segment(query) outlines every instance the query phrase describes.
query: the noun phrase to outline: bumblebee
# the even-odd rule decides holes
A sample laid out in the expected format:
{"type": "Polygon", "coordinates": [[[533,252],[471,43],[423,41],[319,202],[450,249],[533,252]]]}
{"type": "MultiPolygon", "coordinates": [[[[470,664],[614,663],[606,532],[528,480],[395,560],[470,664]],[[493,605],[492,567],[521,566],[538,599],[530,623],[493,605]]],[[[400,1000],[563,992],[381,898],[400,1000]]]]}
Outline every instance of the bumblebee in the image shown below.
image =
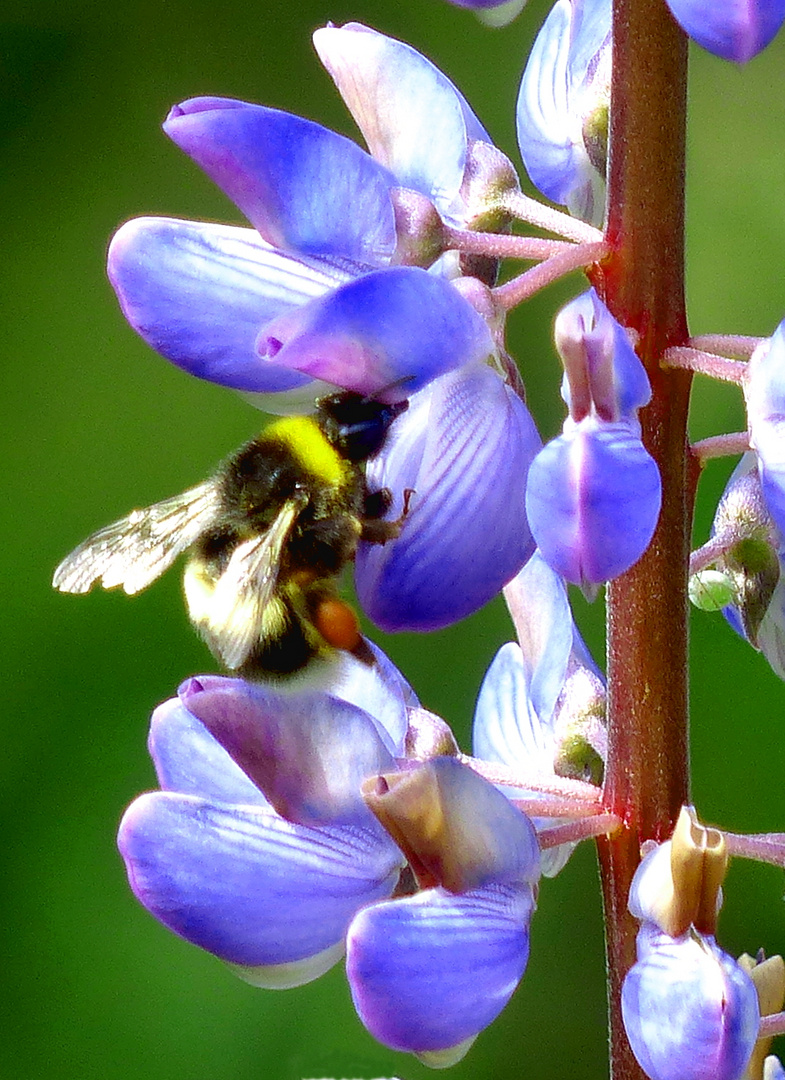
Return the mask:
{"type": "Polygon", "coordinates": [[[282,679],[302,671],[313,659],[343,648],[367,660],[354,611],[337,595],[337,577],[354,556],[359,539],[382,544],[398,535],[399,523],[381,520],[392,502],[388,491],[369,492],[362,465],[381,449],[393,420],[408,406],[406,402],[389,406],[347,391],[318,400],[315,416],[281,417],[223,463],[212,478],[183,493],[133,513],[91,535],[61,562],[54,574],[53,586],[65,593],[87,593],[96,581],[107,589],[122,587],[128,595],[142,591],[163,574],[183,552],[189,554],[183,580],[189,617],[217,659],[231,671],[250,678],[282,679]]]}

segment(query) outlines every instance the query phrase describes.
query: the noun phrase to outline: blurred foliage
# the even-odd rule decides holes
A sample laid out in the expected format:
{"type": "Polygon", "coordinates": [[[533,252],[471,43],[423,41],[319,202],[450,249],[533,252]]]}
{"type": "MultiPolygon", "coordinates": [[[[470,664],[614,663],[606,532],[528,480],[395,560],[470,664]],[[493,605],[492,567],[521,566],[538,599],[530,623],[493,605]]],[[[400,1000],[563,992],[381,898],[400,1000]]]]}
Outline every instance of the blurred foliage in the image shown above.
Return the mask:
{"type": "MultiPolygon", "coordinates": [[[[52,568],[87,533],[126,512],[188,487],[257,428],[258,416],[232,393],[190,380],[149,351],[125,324],[103,273],[109,235],[124,218],[147,213],[237,221],[237,212],[163,136],[158,125],[172,102],[203,93],[243,97],[298,112],[350,134],[353,126],[310,47],[310,30],[325,22],[359,19],[412,43],[453,76],[502,147],[515,159],[514,103],[521,66],[548,4],[535,0],[506,31],[485,31],[469,13],[434,0],[225,1],[131,0],[116,6],[81,0],[6,0],[0,18],[0,198],[5,229],[0,275],[3,316],[3,587],[2,651],[6,667],[2,773],[4,1020],[0,1037],[0,1076],[9,1080],[284,1080],[316,1077],[426,1076],[423,1066],[376,1045],[356,1021],[340,967],[315,985],[282,994],[258,992],[234,979],[218,962],[168,934],[133,902],[113,843],[123,806],[154,781],[144,744],[149,713],[186,675],[213,666],[186,623],[175,573],[135,600],[98,593],[85,600],[57,595],[49,587],[52,568]]],[[[785,38],[742,70],[695,51],[692,73],[688,217],[689,295],[693,331],[770,333],[785,312],[785,93],[785,38]]],[[[533,927],[530,970],[509,1008],[452,1074],[458,1080],[520,1075],[595,1080],[605,1074],[604,983],[600,907],[592,849],[586,845],[557,880],[544,882],[533,927]]],[[[782,788],[785,690],[766,665],[715,616],[695,614],[693,639],[694,799],[706,820],[753,832],[785,828],[782,788]]],[[[497,647],[511,634],[499,602],[462,625],[428,639],[402,635],[382,642],[429,705],[453,721],[465,748],[478,681],[497,647]]],[[[720,935],[732,952],[785,949],[782,873],[746,864],[731,871],[720,935]]],[[[551,436],[561,423],[557,364],[549,339],[554,309],[581,286],[575,279],[549,291],[513,317],[511,335],[543,433],[551,436]]],[[[697,381],[693,422],[696,438],[744,425],[738,393],[697,381]]],[[[697,537],[704,538],[729,464],[708,467],[697,513],[697,537]]],[[[602,610],[577,598],[578,617],[597,656],[602,656],[602,610]]]]}

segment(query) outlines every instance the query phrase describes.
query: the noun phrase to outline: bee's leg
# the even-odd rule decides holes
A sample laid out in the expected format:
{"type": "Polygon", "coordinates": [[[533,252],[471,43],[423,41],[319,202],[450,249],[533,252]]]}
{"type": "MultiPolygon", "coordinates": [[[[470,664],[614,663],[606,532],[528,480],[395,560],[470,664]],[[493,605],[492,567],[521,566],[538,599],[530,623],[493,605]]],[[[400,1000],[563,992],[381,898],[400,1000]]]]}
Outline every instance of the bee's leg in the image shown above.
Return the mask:
{"type": "Polygon", "coordinates": [[[405,489],[403,493],[403,508],[399,517],[392,521],[381,520],[392,504],[392,493],[385,488],[378,491],[365,494],[364,515],[361,528],[361,537],[365,542],[383,544],[399,536],[402,525],[409,513],[411,499],[415,493],[414,489],[405,489]]]}

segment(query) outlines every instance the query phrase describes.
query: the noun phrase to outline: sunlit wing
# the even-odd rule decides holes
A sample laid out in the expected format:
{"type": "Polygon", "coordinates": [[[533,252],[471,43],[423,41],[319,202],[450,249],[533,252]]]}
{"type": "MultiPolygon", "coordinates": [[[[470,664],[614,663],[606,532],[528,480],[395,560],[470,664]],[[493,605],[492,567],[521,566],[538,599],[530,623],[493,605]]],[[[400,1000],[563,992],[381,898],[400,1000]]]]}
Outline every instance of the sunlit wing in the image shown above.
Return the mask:
{"type": "Polygon", "coordinates": [[[190,490],[141,510],[135,510],[127,516],[93,534],[65,558],[54,572],[53,586],[63,592],[87,593],[96,581],[106,589],[122,587],[127,594],[134,594],[146,588],[170,567],[175,560],[218,520],[221,508],[219,494],[214,481],[207,481],[190,490]]]}
{"type": "Polygon", "coordinates": [[[264,534],[241,543],[234,551],[225,570],[217,582],[210,601],[209,623],[200,627],[209,639],[208,644],[230,671],[238,668],[247,660],[255,645],[259,642],[266,610],[275,596],[282,554],[290,534],[303,505],[302,500],[292,499],[286,502],[270,527],[264,534]]]}

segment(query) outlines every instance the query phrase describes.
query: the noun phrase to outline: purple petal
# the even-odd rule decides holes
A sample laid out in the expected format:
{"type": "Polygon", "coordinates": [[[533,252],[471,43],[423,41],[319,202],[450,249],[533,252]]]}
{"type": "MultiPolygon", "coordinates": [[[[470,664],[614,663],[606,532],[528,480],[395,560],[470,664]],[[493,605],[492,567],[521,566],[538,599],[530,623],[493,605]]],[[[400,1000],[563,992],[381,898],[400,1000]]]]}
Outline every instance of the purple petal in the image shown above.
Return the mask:
{"type": "Polygon", "coordinates": [[[365,643],[375,657],[375,663],[371,665],[360,661],[348,653],[342,653],[332,671],[330,694],[363,710],[372,720],[385,746],[393,757],[404,757],[406,736],[408,728],[408,708],[418,708],[419,702],[412,688],[398,669],[379,647],[366,638],[365,643]]]}
{"type": "Polygon", "coordinates": [[[161,788],[166,791],[199,796],[222,802],[265,806],[267,802],[262,793],[198,719],[186,709],[178,697],[164,703],[154,711],[151,721],[148,749],[153,759],[161,788]]]}
{"type": "MultiPolygon", "coordinates": [[[[555,748],[552,715],[555,697],[550,711],[538,715],[531,697],[530,675],[517,643],[507,643],[498,651],[483,680],[475,710],[473,729],[473,754],[480,759],[520,769],[524,773],[553,777],[555,748]]],[[[564,867],[575,845],[566,843],[541,852],[541,873],[547,877],[553,877],[564,867]]],[[[501,791],[511,798],[537,798],[537,793],[524,787],[516,788],[502,787],[501,791]]],[[[549,664],[555,679],[561,671],[557,694],[561,691],[567,663],[562,667],[557,651],[549,664]]],[[[532,817],[531,821],[537,831],[562,823],[562,819],[547,817],[532,817]]],[[[539,557],[535,554],[530,563],[539,557]]]]}
{"type": "Polygon", "coordinates": [[[180,689],[181,699],[189,711],[198,718],[282,815],[289,820],[312,826],[355,823],[371,829],[376,826],[359,793],[362,782],[368,777],[391,769],[393,762],[369,716],[356,706],[319,692],[288,694],[240,680],[214,678],[209,680],[191,680],[180,689]]]}
{"type": "Polygon", "coordinates": [[[371,154],[395,175],[400,185],[424,193],[447,219],[459,224],[462,207],[459,195],[466,163],[467,138],[492,142],[455,86],[428,60],[409,45],[352,22],[343,27],[324,27],[314,33],[314,45],[366,140],[371,154]]]}
{"type": "Polygon", "coordinates": [[[299,260],[270,248],[253,230],[222,225],[160,218],[139,218],[124,224],[114,237],[108,252],[108,272],[126,319],[150,346],[192,375],[240,390],[272,393],[310,384],[310,380],[300,374],[262,363],[254,349],[260,327],[282,313],[307,303],[347,280],[347,274],[325,263],[299,260]]]}
{"type": "Polygon", "coordinates": [[[532,48],[522,80],[517,105],[517,133],[522,157],[530,178],[543,194],[585,219],[599,223],[602,219],[604,182],[590,161],[583,141],[582,128],[586,111],[592,111],[591,87],[594,80],[606,78],[610,54],[611,0],[558,0],[545,21],[532,48]]]}
{"type": "Polygon", "coordinates": [[[257,346],[262,356],[279,365],[383,401],[402,400],[438,376],[471,362],[485,360],[494,349],[487,324],[449,281],[416,267],[396,267],[369,273],[338,288],[326,296],[277,320],[263,329],[257,346]]]}
{"type": "Polygon", "coordinates": [[[651,1080],[739,1080],[748,1061],[757,1037],[759,1014],[757,994],[749,976],[709,938],[685,935],[677,940],[644,927],[639,936],[639,960],[626,976],[622,992],[622,1009],[625,1029],[638,1062],[651,1080]]]}
{"type": "Polygon", "coordinates": [[[581,420],[593,410],[604,420],[615,421],[632,417],[640,407],[646,405],[651,397],[651,387],[644,367],[634,350],[624,329],[613,316],[592,289],[572,300],[557,315],[555,326],[555,342],[565,368],[567,392],[564,396],[574,420],[581,420]]]}
{"type": "Polygon", "coordinates": [[[699,44],[710,52],[724,59],[743,63],[755,56],[771,42],[785,19],[785,0],[667,0],[672,13],[683,29],[699,44]]]}
{"type": "Polygon", "coordinates": [[[421,1054],[454,1047],[475,1035],[493,1021],[507,1003],[525,970],[529,950],[528,925],[533,905],[531,891],[497,887],[456,896],[441,889],[428,890],[410,898],[383,903],[361,910],[353,922],[347,938],[347,971],[355,1007],[362,1021],[374,1037],[391,1048],[421,1054]]]}
{"type": "Polygon", "coordinates": [[[744,386],[751,446],[756,452],[763,493],[767,507],[781,534],[785,534],[785,376],[785,321],[783,321],[769,340],[763,342],[755,351],[749,363],[744,386]]]}
{"type": "Polygon", "coordinates": [[[534,551],[522,494],[528,467],[541,442],[524,402],[487,366],[474,366],[444,377],[411,400],[409,410],[397,420],[383,452],[369,464],[368,478],[371,491],[387,487],[393,495],[392,519],[401,514],[404,489],[414,491],[398,538],[383,546],[361,543],[356,560],[356,583],[359,600],[370,618],[385,630],[434,630],[461,619],[487,602],[513,577],[534,551]]]}
{"type": "Polygon", "coordinates": [[[511,642],[501,647],[487,671],[480,689],[474,717],[473,738],[474,754],[484,760],[497,762],[529,772],[553,775],[554,738],[550,713],[540,719],[533,706],[529,693],[528,680],[519,645],[511,642]]]}
{"type": "Polygon", "coordinates": [[[565,434],[547,444],[531,465],[526,497],[526,508],[532,532],[545,560],[567,580],[578,585],[592,585],[613,579],[631,567],[646,550],[654,532],[661,504],[661,486],[658,468],[629,424],[605,424],[590,417],[578,424],[565,423],[565,434]]]}
{"type": "Polygon", "coordinates": [[[134,894],[157,919],[180,936],[230,962],[245,965],[283,964],[313,956],[341,940],[356,909],[391,894],[402,861],[393,844],[378,834],[344,828],[312,830],[283,820],[269,807],[229,807],[192,797],[163,793],[142,795],[129,807],[121,823],[118,841],[134,894]]]}
{"type": "Polygon", "coordinates": [[[535,712],[545,723],[551,717],[563,685],[576,631],[564,583],[536,550],[532,557],[505,589],[505,598],[511,613],[517,634],[528,692],[535,712]]]}
{"type": "Polygon", "coordinates": [[[284,112],[229,99],[194,98],[172,108],[163,129],[236,204],[265,239],[277,247],[300,254],[341,257],[373,265],[387,263],[396,244],[394,215],[389,193],[397,181],[351,141],[312,122],[284,112]]]}

